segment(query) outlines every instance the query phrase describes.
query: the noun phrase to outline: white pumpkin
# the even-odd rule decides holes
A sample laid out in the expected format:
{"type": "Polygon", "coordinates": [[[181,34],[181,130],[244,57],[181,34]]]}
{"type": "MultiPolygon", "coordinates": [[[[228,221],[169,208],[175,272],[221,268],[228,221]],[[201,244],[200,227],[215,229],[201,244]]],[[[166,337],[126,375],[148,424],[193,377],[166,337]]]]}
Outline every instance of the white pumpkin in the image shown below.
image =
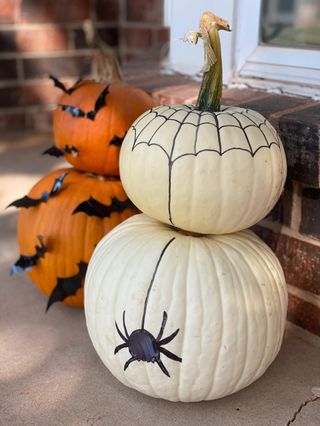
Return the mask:
{"type": "Polygon", "coordinates": [[[242,231],[235,234],[198,237],[187,235],[142,214],[130,218],[107,235],[98,245],[90,261],[85,286],[85,311],[88,330],[93,344],[102,361],[116,378],[126,385],[148,395],[173,401],[196,401],[216,399],[240,390],[260,377],[275,358],[279,350],[284,332],[287,304],[287,290],[281,266],[272,251],[251,231],[242,231]]]}
{"type": "Polygon", "coordinates": [[[141,211],[159,220],[185,230],[205,234],[220,234],[234,232],[251,226],[268,214],[280,197],[286,177],[286,160],[282,144],[276,131],[266,118],[254,111],[235,107],[221,108],[220,101],[222,90],[222,63],[219,30],[231,31],[228,22],[209,12],[205,12],[201,18],[198,32],[191,32],[185,38],[195,44],[200,36],[204,41],[205,63],[202,69],[204,75],[196,106],[188,105],[161,106],[152,109],[142,115],[134,122],[123,143],[120,155],[120,173],[122,182],[129,197],[141,211]]]}
{"type": "Polygon", "coordinates": [[[204,112],[187,105],[164,106],[151,109],[136,120],[126,136],[120,154],[120,175],[125,190],[129,197],[139,209],[150,216],[184,230],[206,234],[218,234],[234,232],[251,226],[265,217],[274,206],[280,197],[286,177],[286,160],[282,144],[276,130],[260,113],[245,109],[233,107],[226,108],[219,112],[204,112]]]}

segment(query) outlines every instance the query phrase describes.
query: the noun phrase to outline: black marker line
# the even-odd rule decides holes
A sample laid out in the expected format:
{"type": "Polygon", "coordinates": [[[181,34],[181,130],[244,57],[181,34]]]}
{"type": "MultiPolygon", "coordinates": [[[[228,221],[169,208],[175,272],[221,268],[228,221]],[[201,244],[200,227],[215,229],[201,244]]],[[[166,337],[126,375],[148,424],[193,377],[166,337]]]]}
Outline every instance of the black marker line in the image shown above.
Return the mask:
{"type": "Polygon", "coordinates": [[[152,277],[147,293],[145,301],[143,314],[142,319],[141,329],[144,329],[145,319],[148,302],[152,286],[154,282],[155,278],[157,272],[162,258],[165,252],[169,246],[175,239],[175,237],[173,237],[165,246],[162,251],[156,265],[155,270],[152,277]]]}

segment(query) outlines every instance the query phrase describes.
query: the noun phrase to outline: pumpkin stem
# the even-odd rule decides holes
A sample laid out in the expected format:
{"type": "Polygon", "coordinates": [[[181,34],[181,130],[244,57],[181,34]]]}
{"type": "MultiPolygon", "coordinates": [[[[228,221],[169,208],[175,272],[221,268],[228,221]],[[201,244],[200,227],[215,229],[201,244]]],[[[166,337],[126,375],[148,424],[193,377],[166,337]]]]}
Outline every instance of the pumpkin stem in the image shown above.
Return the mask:
{"type": "Polygon", "coordinates": [[[92,20],[85,20],[83,26],[83,27],[88,44],[99,49],[102,57],[104,70],[106,79],[111,83],[123,81],[120,65],[115,50],[112,48],[100,37],[95,28],[92,20]]]}
{"type": "Polygon", "coordinates": [[[204,12],[200,20],[199,28],[199,32],[191,32],[186,35],[184,40],[196,44],[200,36],[202,38],[204,45],[204,54],[205,62],[202,68],[203,78],[197,101],[196,108],[203,111],[212,111],[210,112],[220,111],[220,101],[222,94],[222,68],[221,47],[219,34],[219,30],[231,31],[230,27],[228,22],[210,12],[204,12]]]}

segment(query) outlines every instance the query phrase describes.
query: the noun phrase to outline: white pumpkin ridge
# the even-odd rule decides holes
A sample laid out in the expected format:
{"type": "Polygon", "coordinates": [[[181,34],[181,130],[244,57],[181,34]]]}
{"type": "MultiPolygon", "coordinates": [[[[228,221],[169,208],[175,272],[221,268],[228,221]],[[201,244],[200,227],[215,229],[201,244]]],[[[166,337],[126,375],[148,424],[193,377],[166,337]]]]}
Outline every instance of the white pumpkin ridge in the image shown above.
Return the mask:
{"type": "MultiPolygon", "coordinates": [[[[176,162],[182,158],[199,156],[206,153],[222,157],[237,152],[244,155],[248,154],[252,160],[263,150],[270,150],[274,147],[280,154],[271,154],[270,160],[274,156],[282,162],[282,174],[285,175],[285,158],[283,158],[283,148],[278,134],[266,118],[254,111],[237,107],[226,107],[218,112],[201,111],[192,106],[186,105],[163,105],[151,109],[142,115],[135,121],[125,137],[123,147],[120,156],[120,169],[122,181],[129,196],[141,210],[154,217],[163,220],[161,216],[153,215],[150,210],[144,210],[144,204],[140,204],[131,191],[131,187],[139,178],[138,167],[130,157],[130,152],[137,150],[139,146],[158,147],[163,153],[167,160],[168,174],[166,178],[162,175],[161,179],[167,195],[166,207],[167,213],[165,222],[189,231],[205,233],[221,233],[221,231],[195,229],[184,227],[180,220],[176,222],[172,207],[173,176],[176,162]],[[233,129],[229,137],[228,133],[229,129],[233,129]],[[135,170],[132,174],[131,169],[135,170]]],[[[263,212],[256,219],[256,223],[268,213],[277,200],[273,201],[275,192],[280,195],[284,182],[283,177],[277,184],[278,188],[273,188],[263,212]]],[[[254,220],[241,227],[233,227],[225,232],[233,232],[254,225],[254,220]]],[[[206,164],[212,164],[209,158],[206,164]]],[[[141,162],[142,174],[144,166],[141,162]]],[[[176,186],[175,191],[180,190],[176,186]]],[[[147,173],[144,178],[148,179],[147,173]]],[[[150,154],[151,158],[156,158],[150,154]]]]}
{"type": "Polygon", "coordinates": [[[145,322],[146,314],[150,293],[153,286],[160,263],[166,251],[175,238],[174,236],[166,244],[162,250],[158,260],[148,288],[145,300],[141,324],[141,328],[134,330],[129,335],[127,328],[125,317],[125,309],[123,312],[123,325],[124,335],[116,322],[115,323],[117,332],[124,342],[116,347],[114,351],[115,356],[122,349],[127,348],[132,356],[125,362],[124,371],[128,368],[131,363],[135,361],[142,361],[156,363],[164,374],[169,377],[171,376],[161,359],[161,353],[165,355],[170,359],[175,361],[182,362],[182,359],[162,346],[171,342],[177,335],[179,331],[179,328],[175,330],[172,334],[162,339],[168,316],[166,311],[163,311],[163,317],[160,329],[157,337],[155,338],[145,327],[145,322]]]}
{"type": "Polygon", "coordinates": [[[193,237],[174,230],[169,226],[141,214],[129,219],[104,238],[97,247],[90,262],[85,287],[85,311],[88,330],[95,348],[104,363],[121,382],[146,394],[175,401],[195,401],[216,399],[240,390],[259,378],[273,361],[280,348],[285,324],[287,300],[286,284],[280,264],[269,248],[249,230],[227,235],[193,237]],[[145,329],[154,336],[158,335],[164,308],[168,317],[166,338],[179,327],[180,331],[168,343],[168,349],[174,356],[183,358],[181,363],[174,359],[161,358],[171,377],[167,378],[155,362],[134,362],[124,372],[124,366],[129,357],[127,348],[114,355],[115,347],[121,343],[114,322],[121,323],[123,310],[126,310],[128,335],[141,327],[142,316],[148,291],[149,295],[145,329]],[[152,286],[150,286],[160,254],[173,236],[175,240],[162,258],[152,286]]]}

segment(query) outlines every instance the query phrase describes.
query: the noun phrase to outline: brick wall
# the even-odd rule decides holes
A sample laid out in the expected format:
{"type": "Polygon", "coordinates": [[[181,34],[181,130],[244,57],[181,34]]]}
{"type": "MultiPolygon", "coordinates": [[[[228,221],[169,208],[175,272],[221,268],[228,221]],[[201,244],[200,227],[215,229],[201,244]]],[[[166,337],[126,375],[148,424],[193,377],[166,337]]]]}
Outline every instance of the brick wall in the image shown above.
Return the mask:
{"type": "Polygon", "coordinates": [[[158,60],[169,37],[168,30],[163,24],[163,0],[153,0],[0,0],[0,129],[17,129],[22,128],[47,129],[51,127],[52,110],[60,94],[48,79],[49,74],[55,75],[70,84],[80,77],[90,76],[95,78],[99,77],[97,57],[98,51],[87,44],[83,27],[84,20],[92,19],[99,35],[106,43],[115,48],[123,62],[137,57],[143,60],[158,60]]]}
{"type": "MultiPolygon", "coordinates": [[[[255,232],[262,237],[274,251],[282,264],[288,286],[289,296],[288,319],[311,332],[320,336],[320,103],[304,99],[249,91],[245,91],[243,95],[238,93],[237,105],[256,110],[267,116],[279,132],[285,148],[288,164],[288,177],[284,192],[279,202],[266,219],[254,227],[255,232]],[[240,98],[248,95],[247,99],[240,98]]],[[[233,91],[227,91],[228,103],[234,103],[233,91]]]]}
{"type": "MultiPolygon", "coordinates": [[[[258,111],[268,118],[278,130],[285,148],[288,164],[288,176],[285,189],[280,200],[268,217],[252,228],[273,249],[282,264],[288,286],[289,296],[288,319],[297,325],[315,334],[320,336],[320,102],[313,102],[308,99],[291,97],[258,91],[227,89],[223,93],[223,104],[240,106],[258,111]]],[[[197,83],[185,83],[154,91],[158,100],[163,103],[173,103],[195,102],[199,88],[197,83]]]]}

